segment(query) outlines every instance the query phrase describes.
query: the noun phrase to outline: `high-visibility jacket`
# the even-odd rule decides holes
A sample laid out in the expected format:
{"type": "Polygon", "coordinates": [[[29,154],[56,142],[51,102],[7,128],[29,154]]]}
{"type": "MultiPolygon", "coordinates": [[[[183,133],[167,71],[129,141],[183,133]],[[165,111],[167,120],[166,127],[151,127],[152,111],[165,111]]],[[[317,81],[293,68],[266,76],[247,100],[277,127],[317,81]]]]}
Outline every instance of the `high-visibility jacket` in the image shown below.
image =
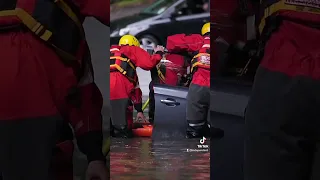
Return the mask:
{"type": "Polygon", "coordinates": [[[126,77],[132,82],[136,85],[137,81],[136,66],[131,62],[131,60],[123,54],[121,53],[119,48],[113,48],[111,49],[110,50],[110,72],[112,72],[117,71],[121,73],[126,77]]]}
{"type": "MultiPolygon", "coordinates": [[[[70,64],[81,63],[77,56],[79,49],[85,42],[85,36],[82,24],[84,17],[81,16],[78,8],[67,0],[36,0],[28,2],[24,0],[7,0],[4,2],[0,3],[0,18],[14,17],[18,18],[23,26],[32,32],[37,37],[53,48],[65,63],[70,64]],[[34,5],[31,9],[29,4],[25,3],[33,3],[34,5]]],[[[0,30],[3,29],[10,28],[11,24],[0,24],[0,30]]]]}
{"type": "Polygon", "coordinates": [[[204,43],[202,47],[201,47],[197,53],[197,55],[195,55],[191,61],[191,73],[194,73],[198,68],[202,68],[205,69],[210,70],[210,37],[208,36],[204,38],[204,43]]]}
{"type": "Polygon", "coordinates": [[[260,0],[260,5],[261,10],[259,28],[259,32],[262,33],[264,28],[266,25],[266,21],[270,16],[274,16],[278,15],[281,11],[288,11],[301,12],[315,14],[319,14],[320,16],[320,1],[318,0],[260,0]]]}

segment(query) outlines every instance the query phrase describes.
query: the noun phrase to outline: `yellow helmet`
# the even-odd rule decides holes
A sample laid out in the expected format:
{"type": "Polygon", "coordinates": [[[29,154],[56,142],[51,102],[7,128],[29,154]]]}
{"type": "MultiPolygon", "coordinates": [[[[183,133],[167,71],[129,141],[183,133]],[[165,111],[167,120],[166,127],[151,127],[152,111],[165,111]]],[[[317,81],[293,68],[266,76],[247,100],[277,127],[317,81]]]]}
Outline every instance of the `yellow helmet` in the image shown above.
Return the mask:
{"type": "Polygon", "coordinates": [[[201,34],[203,35],[207,33],[210,33],[210,22],[206,23],[205,23],[202,28],[201,30],[201,34]]]}
{"type": "Polygon", "coordinates": [[[140,46],[140,44],[137,38],[132,35],[125,35],[121,37],[119,41],[119,45],[123,45],[136,46],[140,46]]]}

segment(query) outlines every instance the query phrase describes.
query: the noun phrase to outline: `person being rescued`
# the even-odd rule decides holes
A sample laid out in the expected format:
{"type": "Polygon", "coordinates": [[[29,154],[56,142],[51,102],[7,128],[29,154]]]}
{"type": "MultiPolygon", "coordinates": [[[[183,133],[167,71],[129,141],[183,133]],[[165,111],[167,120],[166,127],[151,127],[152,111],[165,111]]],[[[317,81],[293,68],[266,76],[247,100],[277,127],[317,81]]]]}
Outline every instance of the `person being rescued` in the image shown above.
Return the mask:
{"type": "Polygon", "coordinates": [[[164,51],[164,46],[158,46],[154,48],[155,54],[149,55],[144,49],[140,48],[140,43],[134,36],[130,35],[125,35],[119,40],[119,45],[115,45],[111,46],[110,53],[110,83],[111,117],[111,122],[112,130],[111,134],[116,137],[128,138],[133,137],[132,130],[128,128],[128,121],[127,113],[129,105],[130,99],[133,97],[131,92],[135,91],[135,87],[137,86],[138,80],[136,72],[136,68],[139,67],[145,70],[150,70],[158,64],[162,58],[164,51]]]}
{"type": "Polygon", "coordinates": [[[207,23],[202,26],[201,34],[194,34],[190,35],[180,34],[169,36],[167,39],[167,48],[169,52],[181,52],[186,51],[195,54],[191,62],[191,68],[192,78],[188,93],[187,100],[187,105],[186,114],[188,126],[186,132],[186,138],[200,138],[204,136],[210,136],[210,130],[208,122],[210,120],[209,114],[210,108],[210,23],[207,23]]]}
{"type": "Polygon", "coordinates": [[[164,57],[161,61],[156,67],[151,70],[151,78],[152,80],[149,85],[149,122],[153,123],[155,108],[154,92],[153,87],[154,84],[164,84],[174,86],[185,86],[185,82],[184,80],[187,76],[187,67],[189,66],[191,58],[190,58],[188,54],[179,54],[171,53],[167,52],[164,57]]]}

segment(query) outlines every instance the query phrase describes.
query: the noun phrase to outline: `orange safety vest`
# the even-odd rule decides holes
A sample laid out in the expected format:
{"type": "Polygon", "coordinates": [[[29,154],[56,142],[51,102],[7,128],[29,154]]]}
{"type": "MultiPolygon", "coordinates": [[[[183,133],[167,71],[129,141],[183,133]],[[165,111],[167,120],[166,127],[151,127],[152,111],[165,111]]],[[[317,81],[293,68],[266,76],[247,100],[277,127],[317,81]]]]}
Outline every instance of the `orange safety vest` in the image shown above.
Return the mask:
{"type": "MultiPolygon", "coordinates": [[[[198,68],[202,68],[205,69],[210,70],[210,43],[205,43],[199,51],[197,52],[198,54],[194,56],[192,60],[191,61],[191,73],[194,73],[198,68]]],[[[205,37],[205,41],[210,41],[210,37],[205,37]]]]}
{"type": "Polygon", "coordinates": [[[260,15],[261,19],[259,25],[259,32],[262,33],[266,25],[266,19],[271,16],[276,16],[281,11],[290,11],[303,12],[315,14],[320,14],[320,1],[318,0],[260,0],[260,6],[262,10],[260,15]]]}
{"type": "Polygon", "coordinates": [[[0,18],[14,16],[20,19],[22,24],[28,29],[36,36],[54,49],[64,62],[70,63],[70,60],[73,61],[78,59],[76,57],[80,47],[80,45],[85,39],[85,35],[84,30],[82,24],[83,18],[78,9],[75,5],[64,0],[34,0],[35,7],[32,8],[24,7],[24,4],[26,4],[25,0],[6,0],[6,3],[0,3],[0,18]]]}
{"type": "Polygon", "coordinates": [[[110,72],[112,72],[116,71],[121,73],[126,77],[132,82],[135,84],[137,83],[136,66],[132,63],[130,59],[120,52],[120,49],[116,48],[112,48],[111,50],[110,48],[110,72]]]}

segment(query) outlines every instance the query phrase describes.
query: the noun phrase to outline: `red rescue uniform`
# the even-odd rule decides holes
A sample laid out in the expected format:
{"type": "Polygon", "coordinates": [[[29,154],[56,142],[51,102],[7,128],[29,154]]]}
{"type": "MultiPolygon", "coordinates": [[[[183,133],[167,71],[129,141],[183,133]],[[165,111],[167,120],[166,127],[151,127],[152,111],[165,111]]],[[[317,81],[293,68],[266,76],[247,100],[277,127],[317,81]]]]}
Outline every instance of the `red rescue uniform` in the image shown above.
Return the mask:
{"type": "MultiPolygon", "coordinates": [[[[209,54],[210,44],[210,36],[203,36],[196,34],[186,36],[185,34],[176,34],[178,35],[169,36],[167,39],[167,48],[169,52],[178,52],[185,51],[193,53],[196,55],[199,53],[204,53],[209,54]],[[199,52],[200,50],[203,51],[204,49],[204,52],[199,52]]],[[[198,68],[194,74],[193,73],[192,83],[195,84],[202,86],[210,87],[210,68],[210,64],[206,67],[209,67],[209,69],[207,68],[198,68]]]]}
{"type": "Polygon", "coordinates": [[[116,132],[113,134],[127,137],[131,136],[131,131],[128,131],[127,126],[127,121],[126,112],[129,105],[131,94],[133,92],[137,82],[137,77],[135,68],[139,67],[145,70],[150,70],[154,67],[159,63],[162,57],[162,52],[157,52],[154,55],[150,56],[146,51],[139,47],[133,46],[112,46],[110,50],[111,56],[110,58],[112,62],[110,64],[110,96],[112,111],[111,119],[113,128],[116,132]]]}
{"type": "Polygon", "coordinates": [[[188,65],[187,61],[187,57],[180,55],[176,54],[172,54],[168,53],[170,54],[165,55],[165,59],[169,61],[171,61],[163,64],[163,65],[164,70],[163,71],[160,66],[158,70],[160,70],[162,75],[163,75],[164,79],[161,79],[160,77],[160,84],[165,84],[175,86],[179,85],[179,81],[182,76],[186,75],[187,71],[187,67],[188,65]]]}
{"type": "Polygon", "coordinates": [[[256,73],[252,93],[245,113],[246,127],[247,131],[245,141],[245,167],[244,171],[246,180],[281,180],[285,179],[296,180],[315,180],[320,179],[320,158],[319,143],[320,135],[319,131],[320,127],[319,115],[320,101],[320,2],[319,0],[262,0],[259,8],[260,16],[259,29],[262,44],[265,44],[264,49],[264,54],[259,67],[256,73]]]}
{"type": "Polygon", "coordinates": [[[203,36],[196,34],[186,36],[185,34],[176,34],[178,35],[169,36],[167,39],[167,48],[169,52],[178,52],[185,51],[190,52],[195,54],[191,62],[191,66],[192,80],[189,89],[187,99],[187,105],[186,116],[188,124],[187,133],[187,138],[197,138],[209,135],[208,121],[210,108],[210,35],[206,34],[203,36]]]}
{"type": "Polygon", "coordinates": [[[102,143],[101,116],[102,99],[99,88],[93,83],[89,50],[86,44],[82,26],[85,17],[92,16],[98,19],[105,24],[109,25],[109,1],[95,0],[77,0],[55,1],[31,0],[27,2],[20,0],[0,4],[0,46],[2,50],[0,72],[3,77],[0,81],[1,88],[0,93],[0,167],[4,179],[47,179],[52,155],[52,150],[60,133],[60,128],[64,119],[68,119],[74,130],[80,150],[87,155],[88,161],[99,160],[104,160],[101,150],[102,143]]]}

